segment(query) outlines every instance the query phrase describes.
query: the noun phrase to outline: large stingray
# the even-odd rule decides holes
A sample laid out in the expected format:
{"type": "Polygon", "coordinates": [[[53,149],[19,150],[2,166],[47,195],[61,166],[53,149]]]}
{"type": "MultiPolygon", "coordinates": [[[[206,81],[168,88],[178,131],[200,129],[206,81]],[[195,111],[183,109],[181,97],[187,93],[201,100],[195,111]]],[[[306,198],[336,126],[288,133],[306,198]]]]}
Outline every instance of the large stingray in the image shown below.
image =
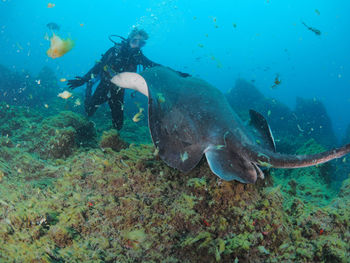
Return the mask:
{"type": "Polygon", "coordinates": [[[293,168],[312,166],[343,156],[350,151],[350,144],[339,148],[313,155],[293,155],[276,153],[272,135],[266,120],[258,112],[250,111],[251,120],[255,127],[260,133],[262,140],[256,140],[249,129],[245,126],[230,106],[221,92],[203,80],[192,77],[183,78],[176,72],[164,67],[154,67],[139,74],[125,72],[113,77],[112,82],[123,88],[130,88],[139,91],[148,97],[148,118],[151,135],[154,144],[159,150],[160,158],[170,166],[186,172],[194,168],[205,154],[207,160],[211,169],[216,175],[225,180],[237,180],[244,183],[254,183],[259,175],[263,179],[263,173],[260,167],[293,168]],[[264,141],[258,145],[257,141],[264,141]]]}

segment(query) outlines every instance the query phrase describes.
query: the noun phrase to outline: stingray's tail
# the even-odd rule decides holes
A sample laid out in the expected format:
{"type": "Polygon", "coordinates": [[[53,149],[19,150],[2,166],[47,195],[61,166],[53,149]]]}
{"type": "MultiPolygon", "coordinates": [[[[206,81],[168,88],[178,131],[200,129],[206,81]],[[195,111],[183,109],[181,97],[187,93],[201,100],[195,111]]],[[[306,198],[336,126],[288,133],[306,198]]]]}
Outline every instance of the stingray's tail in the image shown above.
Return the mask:
{"type": "Polygon", "coordinates": [[[350,152],[350,144],[327,151],[316,154],[306,155],[292,155],[275,153],[269,152],[262,153],[256,152],[256,163],[261,166],[265,166],[277,168],[294,168],[307,167],[316,165],[324,163],[334,159],[342,157],[350,152]]]}

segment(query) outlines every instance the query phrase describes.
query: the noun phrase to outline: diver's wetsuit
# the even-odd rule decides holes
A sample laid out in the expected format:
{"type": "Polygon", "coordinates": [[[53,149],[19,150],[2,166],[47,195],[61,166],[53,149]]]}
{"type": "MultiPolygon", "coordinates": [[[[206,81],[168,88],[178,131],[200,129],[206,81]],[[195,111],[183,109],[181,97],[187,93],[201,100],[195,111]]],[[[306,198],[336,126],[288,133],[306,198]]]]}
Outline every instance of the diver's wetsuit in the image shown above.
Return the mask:
{"type": "Polygon", "coordinates": [[[131,49],[126,41],[121,43],[118,43],[104,54],[101,59],[82,79],[87,82],[85,102],[85,110],[88,116],[92,116],[100,105],[107,101],[110,107],[112,115],[113,127],[119,130],[123,127],[123,115],[124,93],[124,89],[116,86],[110,80],[113,76],[113,74],[117,74],[123,72],[136,72],[138,67],[141,66],[145,69],[159,65],[145,57],[140,49],[131,49]],[[93,84],[96,77],[100,77],[100,82],[92,96],[91,93],[93,84]]]}

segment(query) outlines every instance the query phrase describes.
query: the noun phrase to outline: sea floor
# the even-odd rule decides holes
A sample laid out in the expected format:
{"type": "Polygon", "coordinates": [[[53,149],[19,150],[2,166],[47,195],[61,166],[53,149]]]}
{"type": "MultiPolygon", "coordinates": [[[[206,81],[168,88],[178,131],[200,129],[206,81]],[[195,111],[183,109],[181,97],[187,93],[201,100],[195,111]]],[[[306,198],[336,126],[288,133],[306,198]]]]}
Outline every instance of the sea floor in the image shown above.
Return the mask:
{"type": "MultiPolygon", "coordinates": [[[[171,168],[159,159],[150,140],[147,128],[127,120],[123,131],[119,134],[114,130],[98,125],[99,118],[93,123],[81,115],[70,111],[62,111],[49,115],[22,107],[16,107],[1,103],[0,111],[0,262],[350,262],[350,179],[344,180],[339,188],[334,187],[325,176],[328,168],[324,166],[292,170],[270,170],[264,179],[253,185],[222,181],[211,172],[205,160],[187,175],[171,168]]],[[[319,148],[316,142],[310,141],[305,147],[319,148]]],[[[333,172],[342,172],[337,161],[333,172]]]]}

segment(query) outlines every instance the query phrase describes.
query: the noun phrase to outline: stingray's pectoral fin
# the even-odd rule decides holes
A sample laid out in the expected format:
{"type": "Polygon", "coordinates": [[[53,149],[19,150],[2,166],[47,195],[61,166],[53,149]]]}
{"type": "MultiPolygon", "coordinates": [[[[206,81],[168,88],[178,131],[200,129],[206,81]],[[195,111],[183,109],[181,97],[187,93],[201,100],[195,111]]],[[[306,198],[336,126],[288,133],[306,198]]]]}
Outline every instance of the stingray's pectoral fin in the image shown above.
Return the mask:
{"type": "Polygon", "coordinates": [[[125,72],[115,75],[111,80],[111,82],[116,85],[122,88],[132,89],[138,91],[148,97],[148,87],[146,82],[144,78],[140,75],[136,73],[130,72],[125,72]]]}
{"type": "Polygon", "coordinates": [[[214,147],[210,147],[205,153],[208,163],[211,169],[216,175],[222,179],[227,181],[236,180],[243,183],[255,183],[258,176],[263,178],[263,173],[258,166],[246,159],[242,156],[234,152],[230,151],[225,147],[218,149],[214,147]]]}
{"type": "Polygon", "coordinates": [[[176,142],[170,139],[167,141],[167,145],[169,148],[160,147],[159,154],[164,161],[170,166],[179,170],[183,172],[188,172],[194,168],[198,163],[201,159],[203,155],[203,146],[194,144],[184,147],[184,145],[178,141],[176,142]]]}

